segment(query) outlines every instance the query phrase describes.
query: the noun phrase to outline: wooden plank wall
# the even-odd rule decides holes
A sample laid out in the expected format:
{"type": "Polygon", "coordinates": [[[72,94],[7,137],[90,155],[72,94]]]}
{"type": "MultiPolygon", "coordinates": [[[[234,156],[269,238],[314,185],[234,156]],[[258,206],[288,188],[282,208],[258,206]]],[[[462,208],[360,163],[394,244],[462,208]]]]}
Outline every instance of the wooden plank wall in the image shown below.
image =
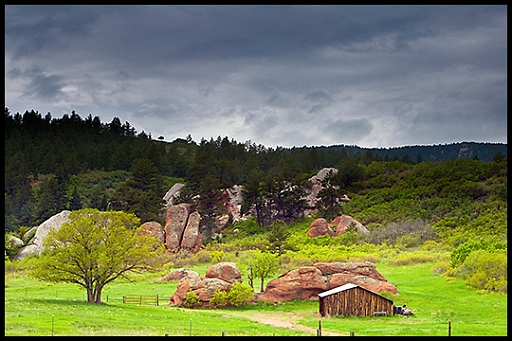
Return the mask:
{"type": "Polygon", "coordinates": [[[320,312],[321,316],[332,316],[336,315],[353,316],[373,316],[375,312],[380,313],[385,313],[388,315],[393,315],[393,302],[379,295],[373,293],[362,288],[357,287],[321,298],[320,299],[320,312]]]}

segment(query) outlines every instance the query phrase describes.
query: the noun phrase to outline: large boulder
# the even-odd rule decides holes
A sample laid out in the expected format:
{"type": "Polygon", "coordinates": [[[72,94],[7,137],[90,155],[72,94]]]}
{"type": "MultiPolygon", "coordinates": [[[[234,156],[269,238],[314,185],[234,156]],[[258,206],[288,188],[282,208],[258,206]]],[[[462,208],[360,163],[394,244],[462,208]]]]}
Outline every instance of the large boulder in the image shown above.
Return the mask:
{"type": "Polygon", "coordinates": [[[202,236],[199,231],[199,227],[201,218],[200,214],[196,211],[188,215],[187,223],[183,235],[180,246],[182,249],[193,250],[198,250],[202,244],[202,236]]]}
{"type": "Polygon", "coordinates": [[[308,236],[312,238],[313,238],[324,235],[335,236],[338,234],[331,228],[330,228],[327,222],[324,218],[317,218],[319,219],[315,219],[310,225],[310,228],[308,232],[308,236]]]}
{"type": "Polygon", "coordinates": [[[50,230],[59,230],[61,226],[65,223],[69,221],[69,214],[72,212],[68,210],[64,210],[59,213],[51,217],[38,226],[35,233],[33,238],[28,242],[26,246],[22,247],[16,255],[15,259],[19,260],[23,259],[27,256],[32,255],[39,254],[44,250],[43,243],[47,236],[50,230]]]}
{"type": "Polygon", "coordinates": [[[329,225],[331,227],[335,227],[336,233],[338,234],[342,234],[346,233],[348,228],[354,228],[357,233],[360,234],[365,235],[369,234],[369,230],[361,223],[350,216],[346,215],[340,215],[333,220],[329,225]]]}
{"type": "Polygon", "coordinates": [[[162,246],[165,242],[165,240],[164,231],[161,224],[155,221],[150,221],[141,225],[142,231],[143,229],[143,234],[151,234],[162,243],[162,246]]]}
{"type": "Polygon", "coordinates": [[[261,301],[288,301],[294,299],[299,299],[306,300],[316,296],[321,292],[327,290],[328,286],[326,279],[322,276],[322,272],[318,268],[309,266],[311,267],[304,267],[287,272],[286,274],[268,282],[265,291],[256,295],[256,300],[261,301]]]}
{"type": "Polygon", "coordinates": [[[218,278],[230,283],[238,282],[242,282],[241,273],[237,266],[235,262],[221,262],[211,266],[206,270],[205,277],[210,278],[218,278]]]}
{"type": "Polygon", "coordinates": [[[318,299],[318,293],[349,283],[353,283],[373,292],[378,293],[384,290],[397,295],[397,290],[395,285],[388,283],[386,279],[377,271],[374,264],[370,262],[334,262],[332,263],[317,263],[312,266],[304,267],[290,271],[276,279],[269,281],[264,292],[257,294],[256,300],[261,301],[288,301],[294,299],[318,299]]]}
{"type": "Polygon", "coordinates": [[[362,262],[318,262],[313,265],[320,270],[324,276],[336,274],[349,274],[360,275],[370,277],[382,281],[386,281],[385,277],[378,272],[374,263],[367,261],[362,262]]]}
{"type": "Polygon", "coordinates": [[[181,268],[157,280],[159,282],[163,282],[178,281],[186,277],[196,277],[200,276],[198,273],[192,270],[185,268],[181,268]]]}
{"type": "Polygon", "coordinates": [[[164,229],[165,233],[165,237],[166,249],[175,251],[179,249],[181,244],[183,233],[185,229],[189,215],[190,211],[190,205],[185,203],[180,204],[171,206],[167,208],[166,213],[166,223],[164,229]]]}

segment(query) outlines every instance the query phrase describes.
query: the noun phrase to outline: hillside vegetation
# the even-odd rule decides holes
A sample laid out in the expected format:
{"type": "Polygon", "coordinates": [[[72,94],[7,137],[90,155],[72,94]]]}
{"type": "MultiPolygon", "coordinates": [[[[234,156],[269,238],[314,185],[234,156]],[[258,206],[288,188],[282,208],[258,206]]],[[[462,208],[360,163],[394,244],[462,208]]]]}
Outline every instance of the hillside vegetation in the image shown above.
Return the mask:
{"type": "MultiPolygon", "coordinates": [[[[395,257],[397,262],[436,261],[436,272],[451,276],[458,276],[476,288],[503,292],[507,291],[507,156],[498,149],[489,162],[477,155],[440,161],[422,161],[422,157],[405,155],[401,158],[385,156],[370,152],[352,154],[349,148],[295,148],[291,150],[266,148],[251,142],[239,143],[226,137],[195,142],[191,138],[177,139],[171,143],[154,140],[144,132],[137,134],[134,128],[116,118],[109,124],[101,123],[98,117],[82,119],[75,112],[58,120],[33,111],[13,115],[5,108],[5,234],[27,239],[25,232],[64,209],[97,208],[101,210],[115,209],[134,213],[144,222],[152,219],[164,223],[161,198],[174,183],[185,183],[187,190],[182,199],[198,198],[196,204],[206,224],[216,215],[223,213],[216,200],[221,190],[237,184],[244,186],[244,212],[248,211],[251,205],[257,205],[259,214],[249,220],[232,222],[216,240],[205,240],[206,248],[196,254],[168,254],[168,267],[244,257],[247,251],[257,249],[279,254],[282,271],[318,261],[380,260],[403,254],[403,258],[395,257]],[[330,219],[339,214],[350,215],[368,228],[371,233],[364,237],[353,232],[334,237],[308,238],[307,232],[312,221],[319,217],[330,219]],[[300,217],[300,189],[308,186],[308,179],[324,167],[336,167],[338,171],[327,191],[320,193],[322,205],[310,216],[300,217]],[[348,195],[351,200],[345,204],[333,204],[330,196],[348,195]],[[299,191],[282,191],[291,184],[299,191]]],[[[16,251],[16,247],[6,243],[6,256],[12,256],[16,251]]]]}

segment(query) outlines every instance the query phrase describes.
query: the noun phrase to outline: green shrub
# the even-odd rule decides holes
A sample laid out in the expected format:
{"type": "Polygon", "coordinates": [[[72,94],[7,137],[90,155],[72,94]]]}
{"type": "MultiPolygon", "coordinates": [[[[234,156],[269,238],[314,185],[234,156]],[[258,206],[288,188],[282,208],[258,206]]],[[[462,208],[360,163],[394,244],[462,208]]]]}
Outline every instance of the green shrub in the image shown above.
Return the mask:
{"type": "Polygon", "coordinates": [[[246,284],[238,282],[235,282],[227,294],[227,298],[229,302],[232,306],[240,306],[249,303],[254,297],[254,289],[250,286],[246,284]]]}
{"type": "Polygon", "coordinates": [[[478,289],[492,290],[496,291],[505,292],[507,291],[507,256],[506,252],[489,252],[482,250],[475,250],[468,255],[463,264],[455,271],[456,275],[466,280],[468,284],[478,289]]]}
{"type": "Polygon", "coordinates": [[[198,307],[202,305],[202,302],[200,301],[196,292],[192,290],[188,290],[186,298],[183,303],[184,307],[189,308],[194,308],[198,307]]]}
{"type": "Polygon", "coordinates": [[[507,249],[507,243],[499,241],[498,239],[493,237],[484,239],[478,238],[476,235],[472,238],[463,243],[459,245],[452,251],[451,256],[451,267],[456,268],[464,263],[467,258],[473,251],[480,250],[484,250],[488,252],[494,252],[507,249]]]}
{"type": "Polygon", "coordinates": [[[229,303],[228,294],[226,291],[220,290],[216,290],[218,291],[215,291],[211,299],[210,300],[210,304],[215,307],[224,307],[228,305],[229,303]]]}

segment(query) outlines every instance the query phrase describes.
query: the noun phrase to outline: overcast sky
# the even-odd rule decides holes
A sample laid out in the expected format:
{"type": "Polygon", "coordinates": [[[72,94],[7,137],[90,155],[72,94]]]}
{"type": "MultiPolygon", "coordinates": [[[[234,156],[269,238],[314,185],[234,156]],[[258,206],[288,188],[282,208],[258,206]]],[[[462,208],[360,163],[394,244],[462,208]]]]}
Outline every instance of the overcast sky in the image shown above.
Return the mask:
{"type": "Polygon", "coordinates": [[[74,110],[84,119],[90,114],[109,124],[114,116],[132,125],[138,133],[144,131],[153,137],[164,136],[166,141],[192,136],[195,141],[226,136],[239,142],[249,141],[269,147],[352,145],[370,148],[441,144],[465,141],[507,143],[507,6],[231,6],[37,6],[5,6],[5,105],[14,113],[32,109],[60,118],[74,110]]]}

